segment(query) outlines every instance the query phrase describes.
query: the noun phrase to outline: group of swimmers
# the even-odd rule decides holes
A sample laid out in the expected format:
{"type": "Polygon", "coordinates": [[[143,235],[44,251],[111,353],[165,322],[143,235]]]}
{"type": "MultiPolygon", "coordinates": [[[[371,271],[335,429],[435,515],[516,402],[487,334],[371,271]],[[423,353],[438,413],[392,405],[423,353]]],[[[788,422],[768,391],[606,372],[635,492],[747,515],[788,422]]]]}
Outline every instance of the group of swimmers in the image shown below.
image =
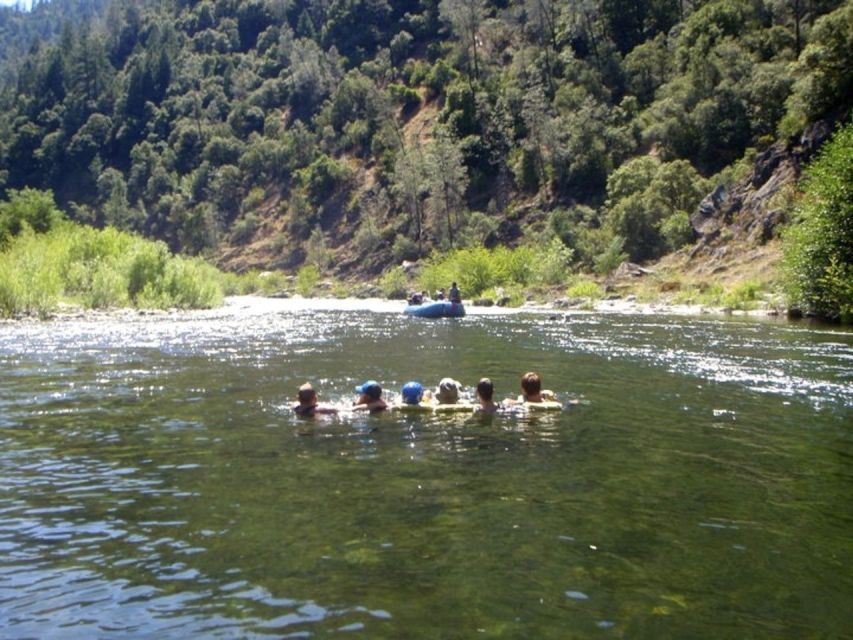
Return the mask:
{"type": "MultiPolygon", "coordinates": [[[[447,295],[442,287],[435,294],[434,299],[438,301],[449,299],[450,302],[457,303],[461,303],[461,293],[455,281],[453,281],[447,295]]],[[[407,301],[411,305],[420,305],[431,301],[429,294],[425,289],[424,291],[411,293],[407,301]]]]}
{"type": "MultiPolygon", "coordinates": [[[[407,406],[470,406],[473,410],[485,413],[496,413],[502,409],[532,403],[541,403],[555,400],[554,392],[543,390],[540,377],[536,372],[527,372],[521,378],[521,394],[516,398],[508,398],[500,402],[494,402],[494,386],[490,378],[482,378],[476,386],[477,405],[459,404],[459,395],[463,385],[452,378],[443,378],[435,390],[425,389],[421,383],[413,381],[405,383],[401,390],[401,405],[395,405],[403,409],[407,406]]],[[[375,413],[395,408],[383,399],[383,390],[380,384],[372,379],[354,388],[358,398],[349,409],[353,411],[366,411],[375,413]]],[[[291,408],[300,417],[311,417],[316,415],[337,413],[342,409],[331,405],[320,405],[317,392],[310,383],[306,382],[298,388],[298,403],[291,408]]]]}

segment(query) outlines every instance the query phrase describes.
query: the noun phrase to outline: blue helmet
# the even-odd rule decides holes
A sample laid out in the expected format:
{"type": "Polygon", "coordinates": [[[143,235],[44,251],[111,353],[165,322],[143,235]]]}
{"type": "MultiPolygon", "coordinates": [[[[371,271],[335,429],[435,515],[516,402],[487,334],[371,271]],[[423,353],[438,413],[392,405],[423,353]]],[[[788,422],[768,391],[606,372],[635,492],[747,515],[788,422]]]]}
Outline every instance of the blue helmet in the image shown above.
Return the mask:
{"type": "Polygon", "coordinates": [[[406,383],[402,388],[402,397],[405,404],[417,404],[421,401],[423,394],[423,386],[417,382],[412,381],[406,383]]]}
{"type": "Polygon", "coordinates": [[[369,398],[376,399],[380,398],[382,391],[381,387],[377,381],[369,380],[355,388],[355,393],[367,395],[369,398]]]}

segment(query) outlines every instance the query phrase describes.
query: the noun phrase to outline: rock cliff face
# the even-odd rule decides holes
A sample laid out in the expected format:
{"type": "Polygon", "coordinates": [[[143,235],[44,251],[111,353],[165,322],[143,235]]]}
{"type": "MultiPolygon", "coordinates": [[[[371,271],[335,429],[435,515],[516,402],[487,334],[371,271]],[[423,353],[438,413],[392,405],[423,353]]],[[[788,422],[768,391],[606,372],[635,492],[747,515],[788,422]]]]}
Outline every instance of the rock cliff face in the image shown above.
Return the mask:
{"type": "Polygon", "coordinates": [[[719,186],[703,200],[689,220],[698,237],[698,241],[689,252],[689,258],[705,255],[715,255],[724,249],[723,245],[731,241],[756,245],[764,244],[773,237],[777,226],[787,221],[784,194],[785,190],[792,188],[800,177],[804,165],[830,136],[834,126],[834,120],[822,120],[808,127],[797,142],[786,141],[780,142],[758,155],[753,171],[730,187],[719,186]]]}

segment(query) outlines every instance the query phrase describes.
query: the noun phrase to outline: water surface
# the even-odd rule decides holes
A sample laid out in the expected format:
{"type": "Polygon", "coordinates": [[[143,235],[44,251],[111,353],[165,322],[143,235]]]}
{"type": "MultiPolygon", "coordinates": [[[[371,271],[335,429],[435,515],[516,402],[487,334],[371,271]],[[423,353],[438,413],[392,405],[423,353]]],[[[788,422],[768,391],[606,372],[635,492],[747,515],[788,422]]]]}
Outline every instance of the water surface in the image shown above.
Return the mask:
{"type": "Polygon", "coordinates": [[[851,627],[853,541],[853,332],[836,327],[724,318],[601,314],[482,313],[447,322],[406,318],[390,303],[233,300],[222,310],[178,315],[0,324],[0,637],[300,638],[342,633],[368,638],[805,637],[844,637],[851,627]],[[374,377],[394,393],[411,378],[432,386],[448,374],[469,385],[488,374],[501,396],[516,395],[519,375],[533,368],[562,399],[581,403],[559,414],[495,416],[352,415],[300,421],[288,409],[298,385],[311,379],[325,401],[348,404],[355,384],[374,377]]]}

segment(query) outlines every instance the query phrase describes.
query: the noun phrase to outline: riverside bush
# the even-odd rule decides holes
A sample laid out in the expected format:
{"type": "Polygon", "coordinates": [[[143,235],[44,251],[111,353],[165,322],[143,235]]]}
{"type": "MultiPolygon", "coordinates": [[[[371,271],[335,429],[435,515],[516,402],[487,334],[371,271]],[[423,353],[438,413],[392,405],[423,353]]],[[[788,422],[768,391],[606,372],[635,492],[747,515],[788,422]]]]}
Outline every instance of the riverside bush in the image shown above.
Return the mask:
{"type": "Polygon", "coordinates": [[[434,256],[429,259],[418,277],[420,288],[430,291],[449,287],[451,282],[456,281],[466,297],[478,296],[488,289],[510,285],[525,286],[537,280],[536,265],[543,264],[544,250],[539,252],[528,246],[511,249],[502,246],[491,250],[479,246],[454,250],[440,256],[434,256]]]}
{"type": "Polygon", "coordinates": [[[405,271],[399,266],[385,272],[379,280],[379,286],[386,297],[405,297],[409,288],[408,277],[405,271]]]}
{"type": "Polygon", "coordinates": [[[787,294],[791,303],[800,305],[825,317],[853,321],[853,226],[853,122],[840,129],[807,169],[803,198],[797,212],[801,222],[787,230],[783,236],[783,244],[787,294]]]}
{"type": "Polygon", "coordinates": [[[754,281],[747,281],[737,285],[724,294],[721,301],[724,306],[734,309],[743,310],[755,309],[761,288],[760,284],[754,281]]]}
{"type": "Polygon", "coordinates": [[[0,254],[0,316],[11,317],[26,314],[44,317],[53,312],[61,301],[72,301],[86,308],[107,308],[131,305],[148,308],[208,308],[221,304],[223,276],[213,267],[199,259],[172,256],[163,243],[151,242],[111,228],[99,230],[65,221],[56,221],[47,233],[35,233],[29,224],[11,239],[0,254]]]}
{"type": "Polygon", "coordinates": [[[0,203],[0,248],[28,228],[39,233],[47,233],[62,220],[62,213],[56,208],[52,191],[41,191],[29,188],[19,190],[9,190],[8,200],[0,203]]]}
{"type": "Polygon", "coordinates": [[[722,304],[722,300],[725,294],[723,287],[720,284],[714,283],[704,287],[700,287],[700,293],[698,297],[698,302],[705,306],[718,306],[722,304]]]}
{"type": "Polygon", "coordinates": [[[570,298],[588,298],[595,300],[602,298],[604,294],[603,290],[597,283],[587,280],[576,283],[567,290],[566,295],[570,298]]]}
{"type": "Polygon", "coordinates": [[[297,272],[295,284],[297,292],[304,297],[311,297],[315,291],[316,287],[320,280],[321,276],[319,268],[314,265],[305,265],[297,272]]]}
{"type": "Polygon", "coordinates": [[[44,250],[45,237],[26,230],[15,238],[4,253],[0,256],[0,312],[6,317],[11,317],[21,314],[33,314],[44,318],[57,306],[63,287],[60,266],[61,261],[56,253],[44,250]]]}
{"type": "Polygon", "coordinates": [[[569,265],[572,259],[574,253],[572,249],[566,246],[560,238],[555,236],[552,239],[541,253],[539,278],[545,285],[557,285],[564,282],[568,273],[569,265]]]}

